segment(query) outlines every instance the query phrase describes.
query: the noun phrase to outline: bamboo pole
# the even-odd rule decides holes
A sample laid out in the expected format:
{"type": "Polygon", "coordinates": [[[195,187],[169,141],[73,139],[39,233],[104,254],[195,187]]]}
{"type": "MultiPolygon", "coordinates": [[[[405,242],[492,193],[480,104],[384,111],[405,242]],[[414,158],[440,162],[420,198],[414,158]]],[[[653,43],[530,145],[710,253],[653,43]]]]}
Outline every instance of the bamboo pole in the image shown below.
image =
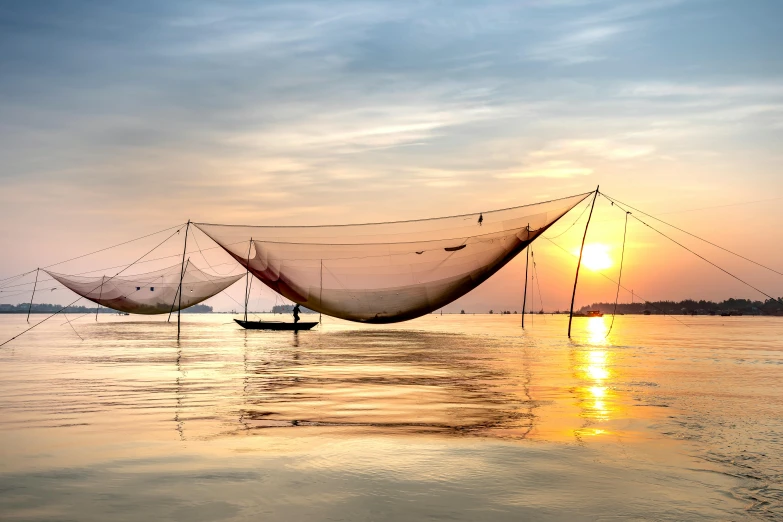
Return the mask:
{"type": "MultiPolygon", "coordinates": [[[[524,330],[525,324],[525,320],[526,298],[528,279],[529,255],[529,250],[530,244],[529,242],[525,249],[526,251],[526,260],[525,281],[523,298],[522,317],[522,327],[524,330]]],[[[527,239],[530,240],[530,229],[528,223],[527,227],[528,235],[527,239]]]]}
{"type": "Polygon", "coordinates": [[[177,340],[180,340],[181,321],[182,285],[184,277],[185,267],[185,258],[187,246],[188,233],[189,229],[190,221],[189,219],[186,226],[186,232],[184,240],[181,274],[180,282],[178,290],[179,296],[178,310],[177,333],[177,340]]]}
{"type": "Polygon", "coordinates": [[[582,258],[583,251],[587,234],[596,199],[599,192],[600,184],[596,189],[591,206],[582,241],[578,261],[575,277],[575,280],[572,295],[569,317],[568,330],[568,338],[571,338],[571,329],[573,316],[573,312],[578,279],[582,258]]]}
{"type": "Polygon", "coordinates": [[[29,319],[36,289],[37,287],[37,282],[40,270],[41,269],[36,269],[36,275],[33,292],[32,293],[31,298],[28,309],[27,320],[28,325],[29,323],[29,319]]]}

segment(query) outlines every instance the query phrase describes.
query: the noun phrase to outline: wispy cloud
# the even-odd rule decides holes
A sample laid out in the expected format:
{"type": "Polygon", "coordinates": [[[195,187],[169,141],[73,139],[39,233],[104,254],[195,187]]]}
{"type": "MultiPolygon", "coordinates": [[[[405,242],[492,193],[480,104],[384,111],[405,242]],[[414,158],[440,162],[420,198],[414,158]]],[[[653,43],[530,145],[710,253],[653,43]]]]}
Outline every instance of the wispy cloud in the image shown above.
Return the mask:
{"type": "Polygon", "coordinates": [[[551,161],[540,162],[518,170],[496,174],[495,177],[499,179],[534,178],[543,178],[564,179],[590,175],[593,171],[593,169],[579,165],[578,163],[566,160],[549,160],[551,161]]]}
{"type": "Polygon", "coordinates": [[[545,157],[584,154],[602,157],[613,160],[621,160],[637,158],[654,152],[655,147],[647,144],[638,144],[607,139],[579,139],[575,140],[558,140],[551,143],[541,149],[530,154],[535,157],[545,157]]]}
{"type": "Polygon", "coordinates": [[[607,42],[627,29],[617,25],[607,25],[589,27],[545,43],[534,46],[526,53],[529,58],[542,61],[552,61],[565,64],[576,64],[601,60],[606,57],[596,50],[596,46],[607,42]]]}

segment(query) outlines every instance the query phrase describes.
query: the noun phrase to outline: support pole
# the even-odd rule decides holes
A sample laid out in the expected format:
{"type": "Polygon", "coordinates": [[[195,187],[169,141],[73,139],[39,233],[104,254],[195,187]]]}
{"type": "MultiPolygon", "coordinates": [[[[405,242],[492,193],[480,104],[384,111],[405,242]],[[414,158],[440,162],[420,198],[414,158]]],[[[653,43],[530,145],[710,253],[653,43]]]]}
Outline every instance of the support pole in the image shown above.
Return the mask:
{"type": "MultiPolygon", "coordinates": [[[[526,297],[528,278],[529,254],[530,242],[526,247],[526,260],[525,281],[523,298],[522,317],[522,327],[524,330],[525,322],[526,297]]],[[[527,239],[530,240],[529,223],[527,227],[528,235],[527,239]]]]}
{"type": "Polygon", "coordinates": [[[189,229],[190,221],[189,219],[186,226],[186,232],[184,240],[181,274],[180,282],[178,290],[179,296],[178,310],[177,333],[177,340],[180,340],[181,321],[182,285],[184,277],[185,269],[185,258],[187,246],[188,233],[189,229]]]}
{"type": "Polygon", "coordinates": [[[568,338],[571,339],[571,329],[573,316],[573,312],[578,279],[584,246],[589,225],[600,186],[597,186],[592,202],[581,245],[575,277],[569,316],[568,331],[568,338]]]}
{"type": "Polygon", "coordinates": [[[28,325],[29,323],[29,319],[33,302],[35,291],[37,287],[37,281],[39,274],[40,269],[36,269],[36,275],[33,292],[32,293],[30,303],[28,309],[27,320],[28,325]]]}
{"type": "MultiPolygon", "coordinates": [[[[102,288],[104,283],[105,277],[105,275],[103,275],[100,289],[99,298],[99,302],[102,297],[102,288]]],[[[98,317],[98,315],[100,307],[100,302],[97,303],[96,311],[96,315],[95,319],[97,323],[98,317]]]]}
{"type": "MultiPolygon", "coordinates": [[[[323,261],[321,258],[320,263],[320,279],[319,302],[319,308],[322,308],[322,301],[323,279],[323,261]]],[[[322,329],[322,314],[319,310],[319,323],[322,329]]]]}
{"type": "Polygon", "coordinates": [[[249,295],[249,284],[250,280],[249,267],[249,259],[252,246],[252,238],[250,238],[249,243],[247,258],[246,265],[246,287],[245,294],[244,321],[247,322],[247,315],[249,295]]]}

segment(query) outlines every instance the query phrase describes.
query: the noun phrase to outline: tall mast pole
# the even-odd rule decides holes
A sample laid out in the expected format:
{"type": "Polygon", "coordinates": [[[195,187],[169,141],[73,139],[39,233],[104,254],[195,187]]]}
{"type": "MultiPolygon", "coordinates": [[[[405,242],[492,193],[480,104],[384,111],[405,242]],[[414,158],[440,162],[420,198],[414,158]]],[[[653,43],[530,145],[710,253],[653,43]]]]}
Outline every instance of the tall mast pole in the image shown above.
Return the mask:
{"type": "MultiPolygon", "coordinates": [[[[526,295],[528,279],[529,253],[530,242],[525,248],[526,252],[526,258],[525,281],[523,298],[522,319],[522,328],[524,329],[525,318],[526,300],[526,295]]],[[[530,229],[528,223],[527,228],[527,236],[528,242],[530,239],[530,229]]]]}
{"type": "Polygon", "coordinates": [[[244,317],[244,321],[247,322],[247,314],[249,295],[249,258],[252,246],[252,239],[251,237],[249,244],[246,265],[246,283],[245,300],[244,317]]]}
{"type": "Polygon", "coordinates": [[[177,339],[180,340],[181,319],[182,289],[182,285],[184,277],[185,269],[185,259],[187,244],[188,235],[190,220],[188,220],[186,227],[186,232],[184,242],[182,261],[181,270],[181,276],[179,285],[178,289],[179,297],[178,309],[177,334],[177,339]]]}
{"type": "Polygon", "coordinates": [[[568,338],[571,338],[571,330],[575,297],[579,273],[581,265],[582,256],[587,233],[593,210],[600,186],[599,184],[596,189],[591,206],[582,241],[578,261],[575,277],[569,316],[568,331],[568,338]]]}

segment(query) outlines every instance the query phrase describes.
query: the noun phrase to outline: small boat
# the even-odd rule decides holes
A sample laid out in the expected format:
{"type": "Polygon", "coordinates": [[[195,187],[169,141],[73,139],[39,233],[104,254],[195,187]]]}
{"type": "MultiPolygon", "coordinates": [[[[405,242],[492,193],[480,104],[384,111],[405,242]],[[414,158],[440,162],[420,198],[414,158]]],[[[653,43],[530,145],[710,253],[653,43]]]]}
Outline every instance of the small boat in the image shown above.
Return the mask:
{"type": "Polygon", "coordinates": [[[585,312],[576,312],[572,315],[575,317],[603,317],[603,313],[598,310],[589,310],[585,312]]]}
{"type": "Polygon", "coordinates": [[[273,321],[246,321],[238,319],[234,319],[236,323],[246,329],[271,330],[284,330],[288,331],[309,330],[319,323],[317,322],[306,322],[302,321],[295,323],[291,322],[273,321]]]}

